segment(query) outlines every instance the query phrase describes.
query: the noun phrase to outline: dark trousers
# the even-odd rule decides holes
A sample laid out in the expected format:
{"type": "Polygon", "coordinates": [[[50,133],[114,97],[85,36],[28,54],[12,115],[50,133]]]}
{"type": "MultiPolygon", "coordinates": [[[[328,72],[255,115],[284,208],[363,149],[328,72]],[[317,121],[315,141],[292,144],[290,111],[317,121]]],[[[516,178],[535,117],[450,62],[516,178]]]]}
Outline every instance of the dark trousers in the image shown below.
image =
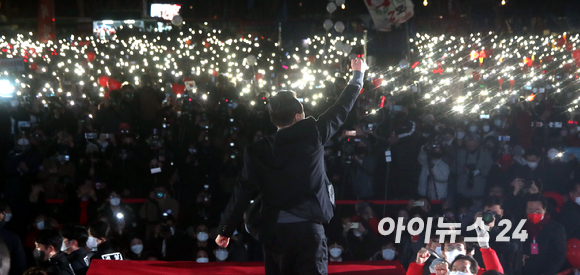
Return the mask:
{"type": "Polygon", "coordinates": [[[283,275],[298,274],[302,275],[315,274],[328,274],[328,256],[327,241],[322,224],[310,222],[300,222],[296,223],[277,224],[272,245],[264,245],[265,275],[283,275]]]}

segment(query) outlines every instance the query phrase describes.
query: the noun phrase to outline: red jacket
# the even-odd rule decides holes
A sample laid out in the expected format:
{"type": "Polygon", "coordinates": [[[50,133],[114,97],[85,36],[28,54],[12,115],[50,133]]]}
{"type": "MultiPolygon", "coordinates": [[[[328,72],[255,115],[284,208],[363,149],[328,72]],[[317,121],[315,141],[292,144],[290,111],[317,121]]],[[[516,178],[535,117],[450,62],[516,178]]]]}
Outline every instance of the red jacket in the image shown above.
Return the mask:
{"type": "MultiPolygon", "coordinates": [[[[479,268],[477,275],[481,275],[488,270],[495,270],[503,274],[504,272],[503,268],[499,260],[495,251],[491,248],[487,249],[480,248],[480,249],[484,263],[487,269],[479,268]]],[[[414,262],[409,265],[406,275],[423,275],[423,268],[424,264],[417,264],[414,262]]],[[[436,273],[431,273],[433,275],[436,273]]]]}

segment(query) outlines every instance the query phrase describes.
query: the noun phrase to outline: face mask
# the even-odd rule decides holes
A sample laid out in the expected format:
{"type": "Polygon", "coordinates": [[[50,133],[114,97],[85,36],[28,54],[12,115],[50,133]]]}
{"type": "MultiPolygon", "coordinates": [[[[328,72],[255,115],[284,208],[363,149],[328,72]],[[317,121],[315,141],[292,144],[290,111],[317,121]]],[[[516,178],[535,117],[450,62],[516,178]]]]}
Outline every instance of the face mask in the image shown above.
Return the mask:
{"type": "Polygon", "coordinates": [[[461,255],[465,255],[465,252],[463,251],[459,251],[455,249],[453,251],[449,252],[445,252],[447,262],[452,263],[454,263],[453,262],[457,256],[461,255]]]}
{"type": "Polygon", "coordinates": [[[353,229],[353,233],[355,237],[358,237],[362,236],[362,233],[359,231],[355,229],[353,229]]]}
{"type": "Polygon", "coordinates": [[[9,222],[11,219],[13,214],[11,213],[5,213],[4,222],[9,222]]]}
{"type": "Polygon", "coordinates": [[[440,127],[441,126],[438,125],[434,126],[435,131],[438,131],[439,133],[440,129],[440,127]]]}
{"type": "Polygon", "coordinates": [[[575,200],[575,201],[579,206],[580,204],[580,197],[576,197],[575,200]]]}
{"type": "Polygon", "coordinates": [[[395,251],[392,249],[385,249],[382,251],[382,255],[385,260],[389,260],[390,261],[394,259],[395,255],[395,251]]]}
{"type": "Polygon", "coordinates": [[[453,139],[449,139],[451,140],[446,141],[444,142],[448,145],[451,145],[453,141],[453,139]]]}
{"type": "Polygon", "coordinates": [[[131,251],[136,254],[140,254],[143,250],[143,245],[135,245],[131,247],[131,251]]]}
{"type": "Polygon", "coordinates": [[[501,127],[502,123],[502,120],[498,119],[494,120],[494,125],[497,127],[501,127]]]}
{"type": "Polygon", "coordinates": [[[40,251],[36,249],[33,252],[33,256],[35,260],[37,263],[41,263],[45,261],[45,251],[40,251]]]}
{"type": "Polygon", "coordinates": [[[534,169],[538,167],[538,163],[536,162],[527,162],[527,164],[530,169],[534,169]]]}
{"type": "Polygon", "coordinates": [[[198,263],[208,263],[209,261],[210,260],[206,257],[203,257],[199,258],[195,261],[198,263]]]}
{"type": "Polygon", "coordinates": [[[97,243],[97,239],[95,237],[89,236],[89,237],[86,244],[89,249],[92,249],[97,248],[98,244],[97,243]]]}
{"type": "Polygon", "coordinates": [[[553,149],[552,149],[548,151],[548,157],[551,159],[555,158],[557,156],[558,152],[557,150],[553,149]]]}
{"type": "Polygon", "coordinates": [[[192,148],[191,148],[187,150],[191,153],[189,154],[193,154],[196,153],[196,149],[192,148]]]}
{"type": "Polygon", "coordinates": [[[477,126],[470,126],[469,129],[469,131],[473,133],[477,132],[478,128],[477,126]]]}
{"type": "Polygon", "coordinates": [[[342,253],[342,249],[338,248],[334,248],[330,249],[330,255],[334,258],[339,258],[342,253]]]}
{"type": "Polygon", "coordinates": [[[442,257],[442,253],[440,245],[439,247],[436,247],[435,252],[440,256],[438,257],[442,257]]]}
{"type": "Polygon", "coordinates": [[[490,131],[490,126],[485,125],[485,126],[482,127],[482,130],[487,133],[488,132],[490,131]]]}
{"type": "Polygon", "coordinates": [[[216,258],[220,261],[225,261],[227,259],[228,255],[229,254],[227,250],[219,250],[217,251],[216,252],[216,258]]]}
{"type": "Polygon", "coordinates": [[[198,241],[203,242],[207,241],[209,236],[208,235],[208,234],[204,232],[201,232],[197,234],[197,239],[198,241]]]}
{"type": "Polygon", "coordinates": [[[469,120],[465,120],[463,121],[464,125],[468,125],[469,124],[469,120]]]}
{"type": "Polygon", "coordinates": [[[24,146],[28,146],[30,144],[28,139],[24,138],[20,138],[22,139],[19,139],[17,143],[19,144],[17,145],[24,146]]]}
{"type": "Polygon", "coordinates": [[[36,225],[38,230],[43,230],[45,226],[44,221],[38,221],[36,225]]]}
{"type": "Polygon", "coordinates": [[[120,204],[121,200],[120,198],[111,198],[110,200],[110,204],[114,206],[118,206],[120,204]]]}
{"type": "Polygon", "coordinates": [[[531,213],[533,214],[528,214],[528,220],[535,224],[539,223],[542,219],[543,220],[544,215],[539,213],[531,213]]]}
{"type": "Polygon", "coordinates": [[[67,250],[66,244],[63,242],[61,246],[61,251],[66,252],[67,250]]]}
{"type": "Polygon", "coordinates": [[[456,135],[457,139],[463,139],[465,137],[465,133],[461,132],[457,132],[456,135]]]}
{"type": "Polygon", "coordinates": [[[466,273],[458,271],[452,271],[447,274],[449,275],[471,275],[471,273],[466,273]]]}
{"type": "Polygon", "coordinates": [[[101,142],[101,145],[103,149],[107,148],[109,144],[107,141],[103,141],[105,142],[101,142]]]}

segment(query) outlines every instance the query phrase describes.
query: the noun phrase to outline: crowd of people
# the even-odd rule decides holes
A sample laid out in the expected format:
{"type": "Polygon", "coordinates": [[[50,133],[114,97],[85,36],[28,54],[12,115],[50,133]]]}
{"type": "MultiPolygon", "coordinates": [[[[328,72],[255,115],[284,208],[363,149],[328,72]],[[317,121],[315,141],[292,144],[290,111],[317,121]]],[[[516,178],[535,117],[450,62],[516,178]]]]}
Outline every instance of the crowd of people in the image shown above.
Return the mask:
{"type": "MultiPolygon", "coordinates": [[[[0,108],[0,133],[1,173],[0,234],[11,256],[10,274],[22,274],[30,267],[37,266],[26,274],[45,271],[52,274],[85,274],[92,259],[221,262],[262,261],[261,244],[249,236],[243,226],[237,229],[228,248],[217,247],[214,241],[217,227],[243,165],[244,146],[275,132],[268,113],[268,97],[264,94],[242,97],[235,81],[223,76],[193,76],[198,88],[209,92],[207,98],[192,97],[188,90],[178,96],[161,92],[152,76],[143,75],[138,86],[126,84],[119,90],[110,91],[107,99],[77,91],[44,99],[26,93],[3,102],[0,108]]],[[[564,149],[580,146],[577,119],[561,112],[561,96],[538,94],[533,101],[514,102],[484,114],[458,114],[443,106],[427,105],[417,91],[411,90],[390,96],[367,80],[364,89],[341,131],[325,145],[326,168],[328,177],[335,187],[337,200],[409,199],[409,205],[381,207],[365,202],[335,208],[335,217],[326,227],[331,262],[378,260],[399,261],[411,274],[426,273],[437,265],[476,275],[479,267],[511,274],[553,274],[570,267],[566,260],[566,240],[580,237],[580,164],[573,153],[564,149]],[[414,218],[443,217],[445,221],[461,223],[463,231],[478,217],[488,217],[490,243],[464,242],[468,232],[454,240],[440,240],[434,233],[426,246],[423,241],[425,235],[404,234],[401,243],[379,233],[378,223],[384,217],[404,218],[405,223],[414,218]],[[514,225],[527,218],[524,228],[529,233],[526,241],[495,242],[508,220],[514,225]]],[[[338,77],[326,90],[316,105],[304,105],[306,115],[317,117],[335,102],[348,83],[338,77]]]]}

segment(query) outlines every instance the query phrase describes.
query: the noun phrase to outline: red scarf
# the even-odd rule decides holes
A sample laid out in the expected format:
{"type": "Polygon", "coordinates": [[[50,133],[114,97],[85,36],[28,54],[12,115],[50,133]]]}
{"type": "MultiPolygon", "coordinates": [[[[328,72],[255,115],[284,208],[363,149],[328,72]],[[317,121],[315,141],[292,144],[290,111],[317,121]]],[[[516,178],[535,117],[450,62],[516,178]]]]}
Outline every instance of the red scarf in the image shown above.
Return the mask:
{"type": "Polygon", "coordinates": [[[552,219],[547,211],[544,215],[544,217],[541,221],[536,224],[533,223],[529,220],[527,220],[525,226],[524,224],[524,229],[526,230],[529,237],[530,238],[535,238],[544,225],[545,225],[552,219]]]}

